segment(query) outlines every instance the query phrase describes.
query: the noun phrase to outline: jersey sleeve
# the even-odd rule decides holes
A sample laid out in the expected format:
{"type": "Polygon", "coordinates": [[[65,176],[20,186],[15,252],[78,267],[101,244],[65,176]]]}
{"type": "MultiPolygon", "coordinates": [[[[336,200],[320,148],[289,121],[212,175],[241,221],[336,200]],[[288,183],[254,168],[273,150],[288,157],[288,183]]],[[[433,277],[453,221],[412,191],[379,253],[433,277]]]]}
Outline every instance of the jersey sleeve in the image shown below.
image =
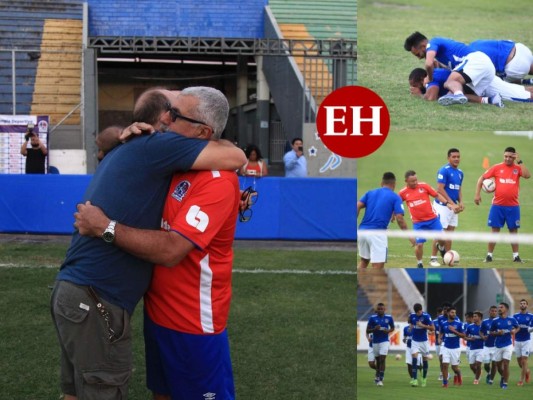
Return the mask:
{"type": "Polygon", "coordinates": [[[203,185],[189,196],[184,202],[174,220],[170,222],[170,228],[185,237],[202,250],[210,243],[213,238],[220,230],[230,215],[234,214],[235,218],[237,208],[235,187],[228,179],[222,178],[218,178],[212,180],[209,184],[203,185]]]}
{"type": "Polygon", "coordinates": [[[437,183],[442,184],[446,184],[447,176],[446,172],[447,172],[445,168],[441,168],[437,173],[437,183]]]}
{"type": "Polygon", "coordinates": [[[394,214],[404,214],[403,200],[402,199],[399,195],[395,195],[394,208],[394,214]]]}
{"type": "Polygon", "coordinates": [[[429,195],[433,197],[437,197],[438,194],[437,193],[429,184],[425,183],[420,183],[421,186],[427,191],[429,195]]]}
{"type": "Polygon", "coordinates": [[[482,175],[484,179],[490,178],[496,176],[494,175],[495,167],[496,166],[492,166],[482,175]]]}

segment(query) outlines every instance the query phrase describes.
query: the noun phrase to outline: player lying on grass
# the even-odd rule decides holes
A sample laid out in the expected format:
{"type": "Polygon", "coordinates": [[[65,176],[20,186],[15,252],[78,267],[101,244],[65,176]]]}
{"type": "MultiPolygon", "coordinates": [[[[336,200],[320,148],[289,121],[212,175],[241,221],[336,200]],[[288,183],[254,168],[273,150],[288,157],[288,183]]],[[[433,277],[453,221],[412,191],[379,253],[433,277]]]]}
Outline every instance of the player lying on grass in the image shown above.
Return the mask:
{"type": "MultiPolygon", "coordinates": [[[[463,87],[465,96],[467,97],[468,101],[473,103],[490,104],[500,107],[504,106],[502,99],[515,102],[533,102],[533,87],[525,87],[521,85],[506,82],[497,77],[495,77],[482,96],[478,96],[474,91],[467,86],[463,87]]],[[[432,82],[428,81],[426,69],[416,68],[411,71],[409,77],[410,93],[425,100],[435,101],[449,92],[444,85],[452,71],[442,68],[438,68],[434,69],[432,82]]]]}

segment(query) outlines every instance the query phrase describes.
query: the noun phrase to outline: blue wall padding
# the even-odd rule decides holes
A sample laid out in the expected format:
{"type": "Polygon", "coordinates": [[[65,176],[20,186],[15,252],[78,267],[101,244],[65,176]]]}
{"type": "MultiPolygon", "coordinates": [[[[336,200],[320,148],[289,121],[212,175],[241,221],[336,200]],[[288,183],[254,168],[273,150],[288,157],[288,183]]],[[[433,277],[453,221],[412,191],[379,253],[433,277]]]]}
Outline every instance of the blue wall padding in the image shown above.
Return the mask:
{"type": "MultiPolygon", "coordinates": [[[[356,179],[348,178],[286,178],[269,177],[256,180],[255,186],[259,194],[258,202],[253,206],[253,218],[247,223],[238,222],[236,235],[236,239],[295,240],[314,240],[351,241],[356,239],[356,179]]],[[[9,175],[0,175],[0,232],[8,233],[59,234],[71,234],[73,227],[75,207],[82,198],[91,176],[87,175],[9,175]]],[[[241,178],[241,189],[254,183],[248,178],[241,178]]]]}

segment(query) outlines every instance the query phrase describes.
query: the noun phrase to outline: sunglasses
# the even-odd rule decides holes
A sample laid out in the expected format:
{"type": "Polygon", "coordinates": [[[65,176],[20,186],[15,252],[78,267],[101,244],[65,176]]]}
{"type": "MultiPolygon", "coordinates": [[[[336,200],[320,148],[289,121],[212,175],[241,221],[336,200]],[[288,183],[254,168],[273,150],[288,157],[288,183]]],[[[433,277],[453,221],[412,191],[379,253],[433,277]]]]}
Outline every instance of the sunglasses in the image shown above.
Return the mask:
{"type": "Polygon", "coordinates": [[[239,210],[239,222],[247,222],[252,218],[253,212],[251,206],[257,203],[258,196],[258,192],[256,191],[250,186],[241,193],[241,201],[244,205],[244,209],[239,210]]]}
{"type": "Polygon", "coordinates": [[[189,122],[204,125],[209,127],[209,125],[201,121],[197,120],[181,115],[179,111],[175,108],[171,106],[171,105],[168,101],[166,104],[165,102],[166,112],[167,110],[170,114],[172,122],[175,122],[178,118],[189,122]]]}

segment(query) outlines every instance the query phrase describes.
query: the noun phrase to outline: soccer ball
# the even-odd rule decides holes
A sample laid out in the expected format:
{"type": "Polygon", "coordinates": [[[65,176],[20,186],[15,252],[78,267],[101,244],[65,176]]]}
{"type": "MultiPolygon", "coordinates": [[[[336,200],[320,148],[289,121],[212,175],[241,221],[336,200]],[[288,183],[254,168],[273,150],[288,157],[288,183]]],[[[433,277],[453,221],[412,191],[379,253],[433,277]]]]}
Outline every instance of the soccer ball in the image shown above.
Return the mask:
{"type": "Polygon", "coordinates": [[[428,360],[432,360],[433,359],[433,355],[432,354],[428,354],[427,357],[428,360]]]}
{"type": "Polygon", "coordinates": [[[484,179],[482,183],[482,190],[486,193],[491,193],[495,191],[496,187],[495,183],[493,179],[484,179]]]}
{"type": "Polygon", "coordinates": [[[458,265],[460,260],[460,256],[458,252],[454,250],[449,250],[451,251],[446,252],[443,258],[444,264],[452,267],[458,265]]]}
{"type": "Polygon", "coordinates": [[[401,354],[396,354],[395,358],[397,361],[401,360],[401,354]]]}

